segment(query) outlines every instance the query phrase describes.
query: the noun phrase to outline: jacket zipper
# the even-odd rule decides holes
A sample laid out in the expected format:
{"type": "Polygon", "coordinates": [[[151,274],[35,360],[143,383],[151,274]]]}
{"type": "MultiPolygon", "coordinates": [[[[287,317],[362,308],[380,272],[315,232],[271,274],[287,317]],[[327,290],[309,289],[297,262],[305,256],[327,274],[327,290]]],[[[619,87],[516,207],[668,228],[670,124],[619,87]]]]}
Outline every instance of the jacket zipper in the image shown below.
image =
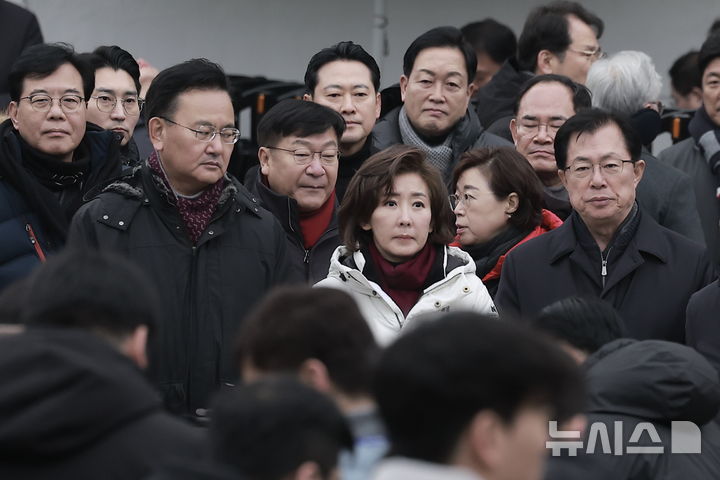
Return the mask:
{"type": "Polygon", "coordinates": [[[46,257],[38,240],[30,223],[25,224],[25,229],[28,235],[30,241],[33,245],[37,255],[42,263],[46,261],[46,257]]]}
{"type": "Polygon", "coordinates": [[[610,247],[607,252],[607,256],[603,256],[603,254],[601,251],[601,270],[602,284],[603,290],[605,287],[606,280],[607,274],[607,265],[609,257],[609,255],[613,247],[610,247]]]}

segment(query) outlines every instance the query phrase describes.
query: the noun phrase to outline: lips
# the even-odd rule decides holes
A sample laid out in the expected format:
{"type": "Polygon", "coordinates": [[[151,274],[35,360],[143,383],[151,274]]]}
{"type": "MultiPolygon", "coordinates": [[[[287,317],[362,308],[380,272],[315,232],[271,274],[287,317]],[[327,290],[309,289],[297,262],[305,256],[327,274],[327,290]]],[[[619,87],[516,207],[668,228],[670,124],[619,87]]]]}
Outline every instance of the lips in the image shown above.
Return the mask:
{"type": "Polygon", "coordinates": [[[410,240],[414,238],[412,235],[408,234],[398,234],[400,235],[395,235],[393,238],[401,240],[410,240]]]}
{"type": "Polygon", "coordinates": [[[43,133],[47,135],[70,135],[70,134],[67,130],[61,129],[49,129],[43,132],[43,133]]]}
{"type": "Polygon", "coordinates": [[[429,109],[424,109],[423,112],[432,115],[437,116],[446,115],[446,112],[440,109],[428,108],[429,109]]]}
{"type": "Polygon", "coordinates": [[[542,156],[550,157],[554,157],[554,152],[552,151],[544,150],[541,149],[537,150],[532,150],[528,153],[531,155],[542,156]]]}
{"type": "Polygon", "coordinates": [[[222,163],[217,161],[206,161],[208,162],[203,162],[202,165],[208,167],[222,169],[222,163]]]}

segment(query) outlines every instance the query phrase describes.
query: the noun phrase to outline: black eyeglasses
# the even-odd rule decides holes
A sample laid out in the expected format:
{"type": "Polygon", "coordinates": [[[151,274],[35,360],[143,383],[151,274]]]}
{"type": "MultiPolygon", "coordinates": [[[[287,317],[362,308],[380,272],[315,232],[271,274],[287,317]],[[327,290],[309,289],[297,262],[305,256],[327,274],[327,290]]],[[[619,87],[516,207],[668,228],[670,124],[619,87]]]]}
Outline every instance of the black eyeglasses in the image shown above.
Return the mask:
{"type": "MultiPolygon", "coordinates": [[[[91,96],[91,98],[95,99],[98,110],[105,113],[111,113],[116,107],[118,100],[114,95],[106,94],[99,94],[96,96],[91,96]]],[[[122,107],[126,114],[134,116],[139,114],[144,104],[143,100],[137,97],[130,96],[120,99],[122,107]]]]}
{"type": "Polygon", "coordinates": [[[265,148],[283,151],[292,153],[296,164],[301,165],[310,165],[315,154],[318,154],[322,165],[327,166],[334,166],[339,161],[339,151],[336,149],[328,149],[321,151],[312,151],[306,148],[293,149],[294,150],[277,147],[266,146],[265,148]]]}
{"type": "Polygon", "coordinates": [[[178,123],[165,117],[160,116],[160,118],[172,124],[179,126],[195,133],[197,139],[203,142],[211,142],[218,133],[223,144],[235,144],[240,136],[240,132],[238,129],[229,127],[223,128],[219,131],[213,127],[207,126],[203,126],[198,129],[194,129],[178,123]]]}
{"type": "Polygon", "coordinates": [[[61,109],[65,112],[74,112],[78,110],[84,100],[80,95],[72,94],[67,94],[60,97],[52,97],[49,95],[39,93],[19,98],[20,100],[27,99],[33,109],[39,112],[48,112],[52,107],[53,102],[57,99],[61,109]]]}

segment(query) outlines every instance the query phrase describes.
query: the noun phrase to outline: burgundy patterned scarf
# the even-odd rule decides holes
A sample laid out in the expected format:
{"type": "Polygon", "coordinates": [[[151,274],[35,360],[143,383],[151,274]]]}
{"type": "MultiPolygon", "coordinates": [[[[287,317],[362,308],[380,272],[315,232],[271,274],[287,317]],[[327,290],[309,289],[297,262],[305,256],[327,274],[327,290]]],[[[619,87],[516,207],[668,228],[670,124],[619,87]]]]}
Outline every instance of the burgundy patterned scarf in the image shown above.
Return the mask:
{"type": "Polygon", "coordinates": [[[162,169],[156,152],[153,152],[148,159],[148,164],[150,168],[157,176],[167,188],[170,194],[168,197],[170,201],[176,205],[192,242],[195,245],[209,224],[212,216],[217,208],[219,200],[225,185],[226,181],[224,177],[198,195],[192,198],[176,195],[172,195],[172,189],[162,169]]]}

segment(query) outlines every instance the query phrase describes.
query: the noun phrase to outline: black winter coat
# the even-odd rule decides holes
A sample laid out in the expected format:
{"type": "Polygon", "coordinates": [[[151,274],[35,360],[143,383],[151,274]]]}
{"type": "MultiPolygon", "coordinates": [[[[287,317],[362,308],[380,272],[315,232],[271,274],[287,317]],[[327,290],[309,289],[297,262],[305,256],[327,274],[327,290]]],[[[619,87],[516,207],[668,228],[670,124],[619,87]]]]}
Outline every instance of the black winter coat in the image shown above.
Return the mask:
{"type": "MultiPolygon", "coordinates": [[[[27,274],[40,263],[40,256],[56,252],[63,246],[72,214],[77,207],[70,208],[59,201],[56,193],[42,185],[24,165],[21,146],[17,133],[11,125],[11,120],[0,123],[0,290],[27,274]]],[[[79,192],[83,195],[114,178],[120,176],[119,142],[112,133],[88,123],[86,127],[86,133],[81,144],[89,157],[89,169],[79,192]]]]}
{"type": "Polygon", "coordinates": [[[718,320],[720,315],[720,280],[712,283],[694,294],[688,303],[686,319],[686,343],[702,353],[715,368],[720,372],[720,324],[718,320]]]}
{"type": "Polygon", "coordinates": [[[621,339],[606,345],[588,359],[585,365],[588,393],[587,426],[582,447],[577,457],[550,457],[548,480],[591,478],[576,472],[612,472],[606,478],[616,480],[710,480],[718,478],[720,470],[720,431],[713,419],[720,408],[720,382],[717,371],[700,355],[692,349],[675,343],[660,341],[639,341],[621,339]],[[693,422],[699,429],[701,454],[678,453],[678,447],[696,447],[690,442],[682,442],[671,433],[677,426],[670,422],[693,422]],[[599,434],[595,433],[595,453],[588,453],[589,436],[594,429],[597,433],[603,424],[609,438],[603,443],[599,434]],[[652,441],[651,433],[646,429],[636,441],[630,441],[634,432],[641,427],[641,423],[651,424],[660,441],[652,441]],[[628,451],[628,447],[663,447],[662,453],[641,453],[628,451]],[[622,442],[616,443],[616,434],[620,435],[622,442]]]}
{"type": "Polygon", "coordinates": [[[285,232],[287,244],[289,269],[287,281],[291,283],[304,283],[315,284],[327,277],[330,264],[330,259],[334,251],[341,243],[337,222],[337,201],[328,228],[313,247],[307,251],[304,247],[303,238],[300,227],[298,204],[294,199],[284,195],[279,195],[263,184],[259,168],[250,169],[254,174],[252,182],[245,182],[251,193],[257,197],[264,208],[271,212],[282,226],[285,232]]]}
{"type": "Polygon", "coordinates": [[[204,447],[204,432],[177,419],[163,411],[161,399],[133,363],[103,340],[90,333],[74,329],[30,329],[24,333],[0,336],[0,425],[0,479],[88,479],[142,479],[155,468],[175,457],[199,457],[204,447]]]}
{"type": "Polygon", "coordinates": [[[649,215],[640,214],[640,219],[635,234],[621,255],[608,264],[605,286],[602,285],[600,249],[595,258],[590,258],[584,249],[579,245],[575,230],[576,215],[571,215],[561,227],[519,246],[507,255],[503,268],[503,273],[495,300],[500,312],[527,318],[537,315],[542,308],[558,300],[575,295],[591,295],[607,301],[619,312],[625,322],[629,336],[640,339],[664,339],[683,343],[685,336],[685,312],[690,296],[715,279],[714,270],[702,247],[678,234],[658,225],[649,215]]]}
{"type": "Polygon", "coordinates": [[[209,394],[222,384],[235,384],[237,372],[232,353],[235,332],[250,308],[287,275],[285,235],[277,221],[233,178],[223,192],[217,210],[196,245],[192,244],[178,210],[159,189],[146,163],[131,176],[109,185],[103,192],[80,209],[73,220],[68,241],[70,246],[92,247],[116,251],[137,262],[157,285],[164,310],[158,331],[150,343],[151,363],[149,374],[160,388],[171,411],[197,413],[197,409],[206,408],[209,394]]]}

